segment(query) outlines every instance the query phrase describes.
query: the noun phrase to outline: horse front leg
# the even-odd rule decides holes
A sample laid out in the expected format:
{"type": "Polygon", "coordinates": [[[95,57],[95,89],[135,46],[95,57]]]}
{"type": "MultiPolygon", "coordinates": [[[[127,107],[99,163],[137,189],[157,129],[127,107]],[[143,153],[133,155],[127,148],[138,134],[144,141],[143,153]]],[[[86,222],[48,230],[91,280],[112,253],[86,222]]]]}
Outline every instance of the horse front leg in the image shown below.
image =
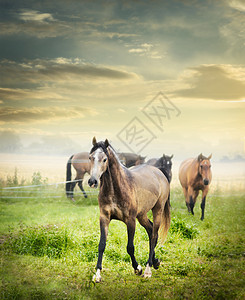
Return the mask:
{"type": "Polygon", "coordinates": [[[103,254],[106,246],[106,242],[108,233],[108,229],[110,221],[106,216],[102,215],[100,217],[100,240],[98,250],[98,257],[96,269],[96,273],[93,277],[93,281],[97,283],[100,282],[101,282],[101,278],[102,262],[103,254]]]}
{"type": "Polygon", "coordinates": [[[142,273],[142,267],[138,264],[134,255],[134,239],[136,223],[136,218],[132,218],[125,224],[127,225],[128,241],[127,247],[127,251],[131,258],[133,268],[134,268],[136,276],[137,275],[141,275],[142,273]]]}
{"type": "Polygon", "coordinates": [[[208,189],[205,189],[202,194],[202,199],[201,206],[202,212],[201,216],[201,220],[204,220],[204,215],[206,200],[206,196],[208,192],[208,189]]]}
{"type": "Polygon", "coordinates": [[[199,193],[200,192],[195,190],[191,187],[189,187],[188,190],[189,203],[190,211],[192,214],[193,216],[194,214],[194,208],[197,196],[198,196],[199,193]]]}

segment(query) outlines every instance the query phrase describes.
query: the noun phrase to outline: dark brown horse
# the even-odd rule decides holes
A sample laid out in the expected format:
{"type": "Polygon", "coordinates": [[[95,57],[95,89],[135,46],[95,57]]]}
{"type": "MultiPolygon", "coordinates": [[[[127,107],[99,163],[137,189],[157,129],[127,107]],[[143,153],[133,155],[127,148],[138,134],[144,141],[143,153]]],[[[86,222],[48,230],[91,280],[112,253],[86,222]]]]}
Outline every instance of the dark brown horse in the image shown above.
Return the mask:
{"type": "Polygon", "coordinates": [[[204,212],[205,208],[206,198],[208,192],[212,177],[210,160],[212,155],[206,157],[201,154],[196,158],[188,159],[182,162],[180,166],[179,173],[179,179],[182,186],[185,197],[188,210],[190,212],[194,215],[194,211],[193,211],[196,201],[198,195],[200,190],[202,191],[202,198],[201,207],[202,211],[201,220],[205,219],[204,218],[204,212]]]}
{"type": "Polygon", "coordinates": [[[66,193],[67,197],[72,199],[74,201],[73,191],[77,182],[79,187],[83,193],[84,197],[87,198],[87,194],[84,190],[82,183],[83,183],[84,176],[87,172],[89,175],[91,164],[89,158],[89,153],[87,152],[83,152],[72,155],[67,162],[66,175],[66,181],[68,181],[66,184],[66,193]],[[71,180],[72,175],[71,170],[71,166],[73,166],[76,171],[76,176],[74,181],[71,180]]]}
{"type": "Polygon", "coordinates": [[[138,264],[134,255],[134,238],[136,222],[136,217],[139,222],[147,231],[149,238],[150,249],[148,262],[144,273],[144,277],[151,277],[151,267],[158,269],[160,262],[155,256],[155,247],[157,243],[159,226],[163,226],[163,237],[167,234],[170,224],[170,207],[168,199],[170,187],[166,177],[156,168],[145,164],[133,167],[130,170],[121,164],[116,153],[107,140],[97,143],[95,137],[93,140],[93,146],[90,152],[91,168],[91,176],[88,182],[91,187],[97,187],[100,180],[100,189],[98,198],[100,210],[100,234],[99,253],[96,270],[94,277],[95,282],[101,282],[102,257],[105,249],[109,224],[112,219],[123,221],[127,225],[128,238],[127,251],[131,258],[132,264],[136,274],[142,274],[142,267],[138,264]],[[152,210],[153,216],[153,223],[148,219],[147,214],[148,210],[152,210]]]}
{"type": "Polygon", "coordinates": [[[169,156],[163,154],[163,156],[158,159],[156,158],[152,158],[145,163],[156,167],[163,172],[163,173],[167,178],[170,184],[172,177],[172,161],[173,155],[169,156]]]}
{"type": "Polygon", "coordinates": [[[119,159],[122,163],[124,165],[128,168],[134,166],[142,164],[145,162],[145,158],[147,158],[134,153],[119,153],[118,156],[119,159]]]}

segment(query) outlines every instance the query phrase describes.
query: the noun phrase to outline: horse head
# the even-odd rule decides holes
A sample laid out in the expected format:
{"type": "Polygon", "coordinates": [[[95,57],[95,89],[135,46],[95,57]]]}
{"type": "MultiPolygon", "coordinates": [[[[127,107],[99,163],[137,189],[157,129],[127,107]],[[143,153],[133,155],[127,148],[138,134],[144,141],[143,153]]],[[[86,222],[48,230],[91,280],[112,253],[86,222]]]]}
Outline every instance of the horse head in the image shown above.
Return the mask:
{"type": "Polygon", "coordinates": [[[212,177],[211,170],[211,165],[210,160],[212,156],[212,153],[210,156],[206,157],[202,155],[202,153],[198,156],[197,161],[198,159],[198,171],[201,176],[203,180],[204,185],[209,185],[209,184],[211,181],[211,175],[212,177]]]}
{"type": "Polygon", "coordinates": [[[101,177],[103,173],[107,170],[108,166],[108,149],[109,143],[107,139],[103,142],[97,142],[95,137],[94,137],[92,142],[93,146],[90,152],[89,159],[91,162],[91,168],[90,172],[91,176],[89,180],[88,181],[89,186],[92,187],[96,188],[101,177]]]}
{"type": "Polygon", "coordinates": [[[170,171],[172,167],[172,160],[170,160],[174,157],[172,156],[174,155],[168,156],[164,154],[163,155],[161,159],[161,167],[166,169],[170,171]]]}

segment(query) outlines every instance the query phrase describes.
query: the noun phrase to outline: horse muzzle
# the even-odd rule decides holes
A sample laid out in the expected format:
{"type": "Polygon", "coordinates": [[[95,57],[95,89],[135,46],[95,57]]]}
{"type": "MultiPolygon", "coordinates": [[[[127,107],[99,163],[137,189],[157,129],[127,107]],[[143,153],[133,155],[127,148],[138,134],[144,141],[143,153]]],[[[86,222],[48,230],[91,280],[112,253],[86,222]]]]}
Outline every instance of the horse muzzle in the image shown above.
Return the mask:
{"type": "Polygon", "coordinates": [[[204,179],[204,181],[203,179],[204,185],[209,185],[209,180],[208,179],[204,179]]]}
{"type": "Polygon", "coordinates": [[[98,186],[98,182],[96,178],[95,177],[91,177],[88,181],[89,186],[93,188],[97,188],[98,186]]]}

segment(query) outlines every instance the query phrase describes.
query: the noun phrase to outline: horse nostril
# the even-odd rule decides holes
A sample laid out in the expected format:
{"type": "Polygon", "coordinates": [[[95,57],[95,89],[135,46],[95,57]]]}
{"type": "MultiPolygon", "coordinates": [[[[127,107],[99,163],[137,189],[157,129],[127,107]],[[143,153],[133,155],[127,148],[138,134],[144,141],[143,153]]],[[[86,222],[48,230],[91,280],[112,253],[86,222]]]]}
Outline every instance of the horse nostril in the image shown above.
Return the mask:
{"type": "Polygon", "coordinates": [[[208,179],[204,179],[204,185],[208,185],[209,184],[209,180],[208,179]]]}
{"type": "Polygon", "coordinates": [[[95,189],[98,185],[98,181],[93,177],[91,177],[88,181],[89,186],[91,187],[95,187],[95,189]]]}

